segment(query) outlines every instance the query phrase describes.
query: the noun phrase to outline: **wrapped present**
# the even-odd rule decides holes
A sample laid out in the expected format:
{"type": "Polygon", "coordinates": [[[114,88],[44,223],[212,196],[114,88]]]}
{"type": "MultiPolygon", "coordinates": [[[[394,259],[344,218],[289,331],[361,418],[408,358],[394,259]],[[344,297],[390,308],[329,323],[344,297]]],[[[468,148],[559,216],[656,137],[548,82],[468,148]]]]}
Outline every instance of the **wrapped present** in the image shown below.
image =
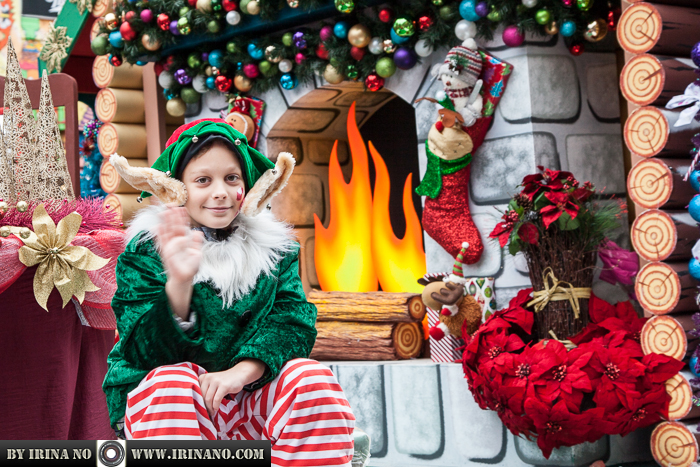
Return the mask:
{"type": "MultiPolygon", "coordinates": [[[[448,333],[443,338],[438,340],[431,336],[429,337],[430,353],[432,362],[442,362],[453,363],[461,360],[461,352],[456,350],[465,344],[461,338],[457,338],[448,333]]],[[[436,326],[439,321],[439,312],[428,307],[426,307],[428,319],[428,323],[430,327],[436,326]]]]}

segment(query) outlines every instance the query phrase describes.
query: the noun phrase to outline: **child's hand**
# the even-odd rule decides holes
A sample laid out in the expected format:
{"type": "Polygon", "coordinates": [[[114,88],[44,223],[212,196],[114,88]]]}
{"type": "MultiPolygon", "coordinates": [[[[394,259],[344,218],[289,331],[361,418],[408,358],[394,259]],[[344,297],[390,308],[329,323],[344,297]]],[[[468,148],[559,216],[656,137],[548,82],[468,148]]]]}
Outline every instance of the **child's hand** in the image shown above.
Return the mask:
{"type": "Polygon", "coordinates": [[[245,386],[261,378],[265,372],[266,366],[262,361],[254,359],[247,359],[242,361],[229,370],[218,372],[202,374],[199,378],[199,382],[205,405],[212,421],[219,409],[222,399],[228,394],[234,395],[242,391],[245,386]]]}
{"type": "Polygon", "coordinates": [[[160,255],[169,281],[173,281],[179,284],[186,284],[191,283],[199,267],[201,256],[201,248],[203,240],[202,232],[192,232],[189,225],[189,217],[185,209],[181,207],[170,207],[161,214],[161,223],[158,230],[157,239],[160,246],[160,255]]]}

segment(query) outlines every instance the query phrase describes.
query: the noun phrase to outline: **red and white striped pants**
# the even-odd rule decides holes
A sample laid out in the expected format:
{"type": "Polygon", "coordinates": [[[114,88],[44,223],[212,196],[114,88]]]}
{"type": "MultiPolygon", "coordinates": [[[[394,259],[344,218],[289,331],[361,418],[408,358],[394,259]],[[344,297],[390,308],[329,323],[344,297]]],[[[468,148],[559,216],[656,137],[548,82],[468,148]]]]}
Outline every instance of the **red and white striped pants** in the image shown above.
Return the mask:
{"type": "Polygon", "coordinates": [[[353,454],[353,433],[355,418],[342,390],[330,369],[313,360],[296,359],[286,363],[277,377],[265,386],[252,392],[242,391],[232,399],[224,398],[213,422],[208,415],[199,386],[198,376],[207,372],[197,365],[189,362],[159,367],[149,373],[128,396],[125,419],[125,432],[127,439],[151,439],[270,440],[272,444],[272,466],[350,466],[353,454]]]}

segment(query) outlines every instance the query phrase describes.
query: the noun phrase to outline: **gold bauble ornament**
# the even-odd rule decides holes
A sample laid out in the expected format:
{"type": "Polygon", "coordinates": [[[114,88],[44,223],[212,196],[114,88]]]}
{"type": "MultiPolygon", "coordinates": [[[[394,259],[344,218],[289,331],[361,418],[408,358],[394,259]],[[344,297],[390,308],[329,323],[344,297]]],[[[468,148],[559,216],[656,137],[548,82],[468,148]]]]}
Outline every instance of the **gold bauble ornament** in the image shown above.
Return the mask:
{"type": "Polygon", "coordinates": [[[144,48],[149,51],[156,51],[160,49],[162,44],[157,38],[152,38],[149,33],[144,33],[141,40],[144,48]]]}
{"type": "Polygon", "coordinates": [[[18,201],[16,205],[16,209],[20,212],[26,212],[28,208],[28,203],[25,201],[18,201]]]}
{"type": "Polygon", "coordinates": [[[19,234],[22,239],[26,239],[30,237],[31,235],[31,230],[25,227],[22,227],[19,232],[19,234]]]}
{"type": "Polygon", "coordinates": [[[368,46],[371,40],[371,33],[368,27],[361,24],[356,24],[349,29],[347,38],[350,44],[356,47],[361,48],[368,46]]]}
{"type": "Polygon", "coordinates": [[[197,0],[196,3],[196,9],[201,12],[206,13],[210,13],[212,10],[212,1],[210,0],[197,0]]]}
{"type": "Polygon", "coordinates": [[[11,231],[9,226],[2,226],[4,227],[0,227],[0,237],[6,238],[7,237],[11,234],[11,231]]]}
{"type": "Polygon", "coordinates": [[[212,67],[209,65],[207,65],[204,71],[206,76],[212,76],[213,72],[212,67]]]}
{"type": "Polygon", "coordinates": [[[110,12],[104,16],[104,23],[108,30],[112,30],[116,29],[118,21],[117,17],[114,13],[110,12]]]}
{"type": "Polygon", "coordinates": [[[0,201],[0,215],[4,215],[9,209],[9,207],[8,203],[4,201],[0,201]]]}
{"type": "Polygon", "coordinates": [[[250,15],[259,15],[261,10],[260,3],[256,0],[252,0],[248,3],[247,8],[247,10],[250,15]]]}
{"type": "Polygon", "coordinates": [[[559,30],[556,22],[554,21],[553,21],[548,24],[544,27],[545,32],[549,35],[554,35],[558,34],[559,30]]]}
{"type": "Polygon", "coordinates": [[[271,45],[266,48],[265,52],[265,56],[268,61],[272,63],[278,63],[282,60],[282,56],[278,54],[276,57],[273,57],[273,53],[274,54],[276,50],[275,46],[271,45]]]}
{"type": "Polygon", "coordinates": [[[592,42],[596,42],[600,41],[605,38],[608,32],[608,27],[606,21],[602,19],[596,19],[596,20],[589,22],[584,33],[584,37],[587,41],[592,42]]]}
{"type": "Polygon", "coordinates": [[[235,88],[241,92],[247,92],[251,90],[252,86],[252,81],[246,77],[241,75],[237,75],[234,79],[234,84],[235,88]]]}
{"type": "Polygon", "coordinates": [[[178,117],[184,116],[186,109],[186,103],[180,98],[179,97],[168,100],[166,104],[166,110],[171,116],[178,117]]]}
{"type": "Polygon", "coordinates": [[[384,52],[389,54],[395,52],[397,47],[393,42],[391,39],[385,39],[382,44],[384,52]]]}
{"type": "Polygon", "coordinates": [[[323,73],[323,77],[328,83],[333,84],[337,84],[341,83],[344,79],[344,75],[338,70],[329,63],[326,67],[323,73]]]}
{"type": "Polygon", "coordinates": [[[299,0],[287,0],[288,6],[291,8],[297,8],[299,5],[299,0]]]}

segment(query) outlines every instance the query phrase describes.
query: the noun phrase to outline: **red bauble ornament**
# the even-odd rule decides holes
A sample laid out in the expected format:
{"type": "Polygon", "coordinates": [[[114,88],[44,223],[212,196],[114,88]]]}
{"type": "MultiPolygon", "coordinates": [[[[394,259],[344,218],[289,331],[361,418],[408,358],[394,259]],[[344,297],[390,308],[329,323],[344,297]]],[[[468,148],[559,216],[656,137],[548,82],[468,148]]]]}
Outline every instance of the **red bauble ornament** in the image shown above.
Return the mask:
{"type": "Polygon", "coordinates": [[[122,60],[120,56],[116,55],[111,55],[110,60],[111,65],[112,65],[115,67],[121,66],[122,62],[122,60]]]}
{"type": "Polygon", "coordinates": [[[129,41],[133,40],[136,36],[136,32],[128,22],[125,22],[121,24],[119,29],[123,40],[128,41],[129,41]]]}
{"type": "Polygon", "coordinates": [[[618,6],[610,10],[607,15],[607,25],[609,31],[615,31],[621,14],[621,10],[618,6]]]}
{"type": "Polygon", "coordinates": [[[359,61],[365,56],[366,52],[366,48],[361,48],[354,46],[353,46],[350,51],[350,55],[354,60],[359,61]]]}
{"type": "Polygon", "coordinates": [[[329,56],[329,52],[323,43],[320,43],[315,52],[318,58],[320,58],[324,60],[327,60],[329,56]]]}
{"type": "Polygon", "coordinates": [[[430,27],[432,27],[434,23],[434,19],[430,16],[428,15],[424,15],[418,18],[419,31],[423,32],[427,31],[430,27]]]}
{"type": "Polygon", "coordinates": [[[129,23],[133,23],[134,20],[137,19],[138,16],[136,12],[134,11],[127,11],[125,15],[125,21],[127,21],[129,23]]]}
{"type": "Polygon", "coordinates": [[[237,8],[238,4],[235,0],[222,0],[222,5],[224,10],[228,12],[229,11],[235,10],[237,8]]]}
{"type": "Polygon", "coordinates": [[[393,11],[389,8],[382,8],[379,12],[378,16],[380,20],[384,23],[388,23],[392,20],[393,16],[393,11]]]}
{"type": "Polygon", "coordinates": [[[163,71],[164,71],[164,67],[162,63],[158,62],[154,64],[154,70],[157,76],[158,78],[163,71]]]}
{"type": "Polygon", "coordinates": [[[229,78],[224,75],[220,75],[215,78],[215,85],[217,89],[221,92],[228,92],[231,88],[233,81],[229,78]]]}
{"type": "Polygon", "coordinates": [[[168,71],[172,68],[174,61],[174,56],[171,55],[167,57],[167,58],[163,64],[163,66],[164,70],[168,71]]]}
{"type": "Polygon", "coordinates": [[[377,91],[383,88],[384,84],[384,79],[375,73],[370,73],[365,80],[365,86],[371,91],[377,91]]]}
{"type": "Polygon", "coordinates": [[[196,8],[197,0],[187,0],[188,5],[193,8],[196,8]]]}
{"type": "Polygon", "coordinates": [[[170,19],[168,15],[164,13],[162,13],[157,16],[157,25],[161,30],[165,31],[169,31],[170,19]]]}
{"type": "Polygon", "coordinates": [[[570,53],[575,56],[579,56],[580,55],[584,52],[584,48],[583,44],[573,44],[569,49],[570,53]]]}

